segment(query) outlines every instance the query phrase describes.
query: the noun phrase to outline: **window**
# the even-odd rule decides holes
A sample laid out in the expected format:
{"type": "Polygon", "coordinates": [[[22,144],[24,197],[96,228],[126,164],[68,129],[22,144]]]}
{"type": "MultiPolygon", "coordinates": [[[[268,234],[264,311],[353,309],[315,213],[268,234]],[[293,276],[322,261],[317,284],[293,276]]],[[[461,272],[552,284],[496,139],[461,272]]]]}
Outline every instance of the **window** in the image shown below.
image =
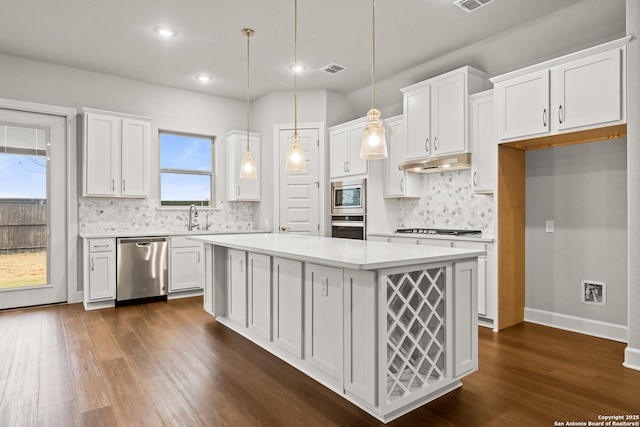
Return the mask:
{"type": "Polygon", "coordinates": [[[194,204],[198,206],[212,206],[214,184],[213,155],[213,137],[183,134],[160,131],[159,137],[160,153],[160,193],[162,206],[187,206],[194,204]]]}

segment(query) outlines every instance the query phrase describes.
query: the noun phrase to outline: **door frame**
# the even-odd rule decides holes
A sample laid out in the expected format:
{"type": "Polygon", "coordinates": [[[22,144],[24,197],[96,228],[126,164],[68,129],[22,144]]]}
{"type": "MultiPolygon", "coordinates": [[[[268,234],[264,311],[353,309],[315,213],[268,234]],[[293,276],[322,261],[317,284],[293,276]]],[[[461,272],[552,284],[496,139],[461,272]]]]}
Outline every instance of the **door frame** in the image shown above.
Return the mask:
{"type": "MultiPolygon", "coordinates": [[[[319,144],[318,151],[319,155],[318,164],[319,195],[318,206],[319,210],[318,215],[318,219],[320,227],[319,236],[328,236],[329,224],[329,213],[328,209],[329,191],[328,178],[329,174],[327,158],[328,154],[328,148],[326,144],[326,130],[324,122],[307,122],[303,123],[298,123],[297,129],[318,129],[319,144]]],[[[273,124],[273,127],[273,179],[273,231],[279,233],[280,231],[279,227],[280,213],[280,183],[279,179],[280,175],[280,167],[284,167],[284,160],[281,155],[281,150],[279,146],[279,135],[282,130],[294,129],[294,123],[273,124]]]]}
{"type": "Polygon", "coordinates": [[[66,121],[65,129],[66,149],[65,203],[66,231],[66,262],[65,277],[67,285],[66,293],[68,303],[82,302],[83,298],[83,292],[78,285],[78,257],[82,255],[78,253],[78,201],[77,180],[78,172],[81,166],[78,161],[76,138],[77,132],[77,118],[78,110],[74,108],[9,99],[0,98],[0,108],[29,113],[43,114],[63,117],[66,121]]]}

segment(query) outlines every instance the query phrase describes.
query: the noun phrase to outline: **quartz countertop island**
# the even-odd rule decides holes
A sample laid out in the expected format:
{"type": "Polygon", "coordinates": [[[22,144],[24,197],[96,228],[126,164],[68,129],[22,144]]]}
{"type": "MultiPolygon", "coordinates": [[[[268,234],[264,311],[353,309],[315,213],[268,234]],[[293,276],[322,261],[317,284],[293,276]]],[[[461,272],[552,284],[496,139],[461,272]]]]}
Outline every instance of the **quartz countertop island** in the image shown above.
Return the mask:
{"type": "Polygon", "coordinates": [[[205,272],[204,309],[215,317],[218,322],[239,333],[382,421],[388,422],[461,386],[461,378],[477,370],[477,257],[484,255],[485,251],[443,247],[435,247],[285,234],[191,236],[205,245],[205,272]]]}

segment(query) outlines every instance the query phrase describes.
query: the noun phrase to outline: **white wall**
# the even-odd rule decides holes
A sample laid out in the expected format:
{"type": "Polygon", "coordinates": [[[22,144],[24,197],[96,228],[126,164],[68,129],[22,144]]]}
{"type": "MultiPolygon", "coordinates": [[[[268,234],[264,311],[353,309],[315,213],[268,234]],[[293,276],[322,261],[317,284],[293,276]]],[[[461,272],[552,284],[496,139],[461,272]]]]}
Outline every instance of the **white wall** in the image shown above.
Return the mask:
{"type": "Polygon", "coordinates": [[[529,151],[526,155],[526,308],[627,326],[627,190],[626,139],[616,140],[529,151]],[[582,279],[606,283],[606,307],[582,304],[581,283],[582,279]],[[555,230],[552,234],[545,232],[546,220],[554,220],[555,230]]]}

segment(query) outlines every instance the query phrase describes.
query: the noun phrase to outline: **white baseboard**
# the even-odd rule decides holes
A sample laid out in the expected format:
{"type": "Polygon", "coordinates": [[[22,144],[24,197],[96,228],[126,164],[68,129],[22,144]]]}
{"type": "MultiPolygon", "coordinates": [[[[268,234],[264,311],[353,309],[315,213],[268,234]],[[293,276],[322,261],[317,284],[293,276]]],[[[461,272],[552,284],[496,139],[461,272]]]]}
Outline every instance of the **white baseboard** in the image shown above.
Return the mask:
{"type": "Polygon", "coordinates": [[[593,320],[531,308],[525,308],[525,321],[570,331],[612,340],[626,343],[628,340],[628,328],[625,326],[593,320]]]}
{"type": "Polygon", "coordinates": [[[625,359],[622,365],[628,368],[640,371],[640,349],[634,348],[627,346],[625,350],[625,359]]]}

